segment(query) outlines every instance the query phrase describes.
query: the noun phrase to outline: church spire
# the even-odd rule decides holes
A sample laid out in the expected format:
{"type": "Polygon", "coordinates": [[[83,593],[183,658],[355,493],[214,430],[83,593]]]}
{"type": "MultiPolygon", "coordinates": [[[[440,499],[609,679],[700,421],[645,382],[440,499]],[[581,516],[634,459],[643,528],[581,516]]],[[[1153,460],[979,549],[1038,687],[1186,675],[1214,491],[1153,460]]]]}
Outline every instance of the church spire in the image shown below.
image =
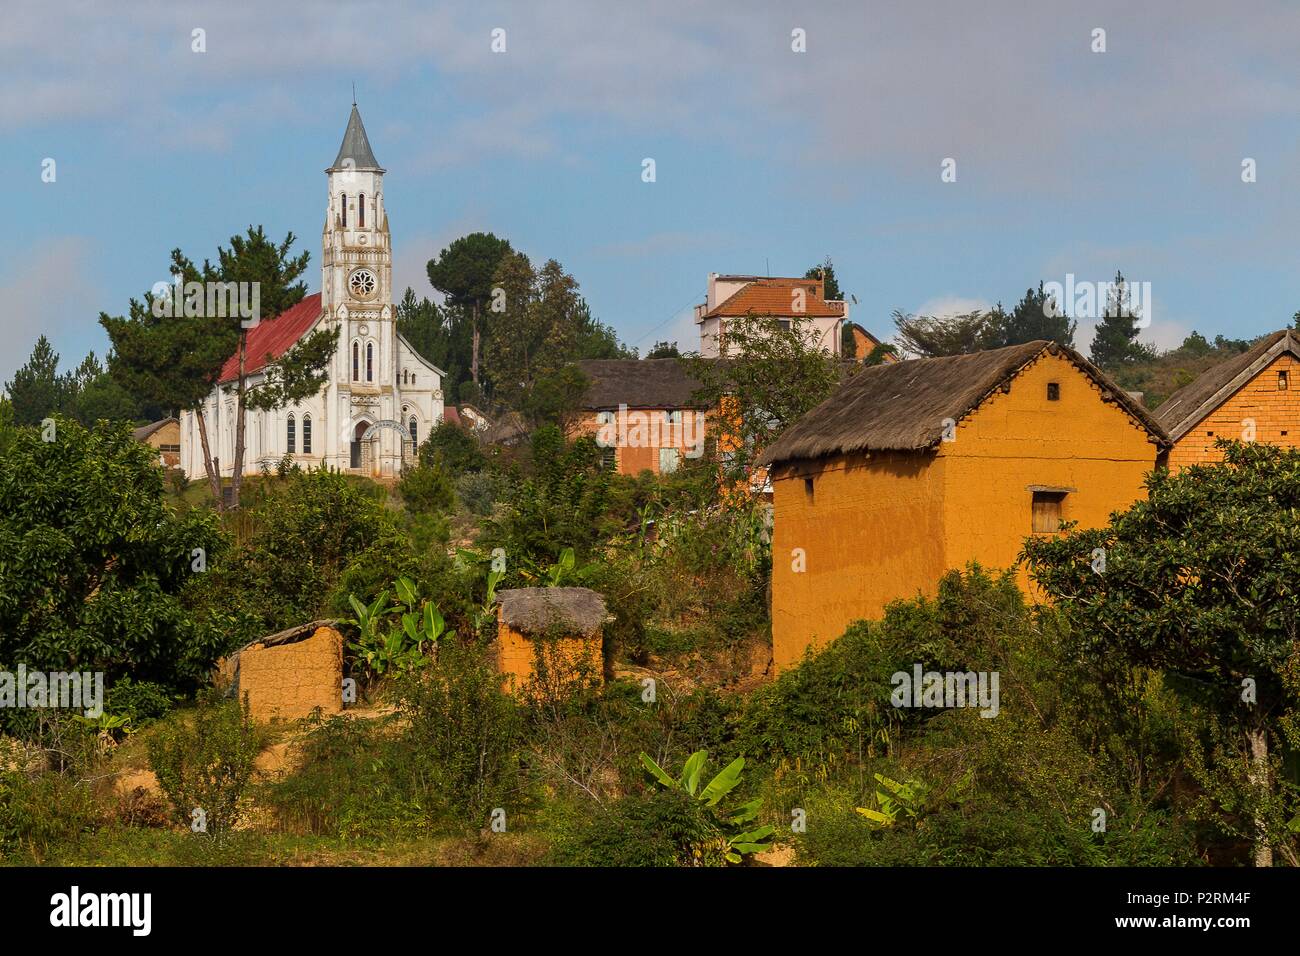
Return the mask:
{"type": "Polygon", "coordinates": [[[369,143],[357,106],[354,101],[343,140],[331,170],[348,168],[355,169],[380,169],[369,143]]]}

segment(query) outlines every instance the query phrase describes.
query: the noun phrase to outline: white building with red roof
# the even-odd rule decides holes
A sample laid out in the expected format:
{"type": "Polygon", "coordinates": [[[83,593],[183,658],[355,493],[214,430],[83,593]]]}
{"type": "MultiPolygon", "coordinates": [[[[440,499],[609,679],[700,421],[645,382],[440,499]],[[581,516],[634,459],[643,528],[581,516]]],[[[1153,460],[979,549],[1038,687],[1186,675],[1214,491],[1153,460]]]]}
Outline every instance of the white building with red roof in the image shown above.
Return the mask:
{"type": "MultiPolygon", "coordinates": [[[[391,239],[383,192],[384,169],[377,164],[355,103],[335,162],[328,170],[328,206],[322,238],[322,290],[276,317],[261,321],[249,331],[246,364],[248,385],[257,385],[267,367],[307,334],[321,326],[338,330],[338,346],[328,368],[329,380],[316,397],[276,410],[247,412],[243,474],[255,474],[287,457],[305,467],[328,467],[378,478],[396,477],[424,438],[443,417],[442,371],[426,360],[397,332],[391,272],[391,239]]],[[[236,356],[232,356],[220,373],[220,381],[201,409],[220,474],[234,473],[236,356]]],[[[190,478],[205,475],[196,411],[181,415],[181,466],[190,478]]]]}
{"type": "Polygon", "coordinates": [[[695,306],[695,322],[699,328],[701,356],[709,359],[728,355],[727,328],[732,321],[749,315],[770,317],[788,329],[794,320],[799,320],[814,345],[833,355],[840,356],[842,328],[849,315],[847,302],[825,299],[825,286],[822,278],[767,277],[710,273],[705,302],[695,306]]]}

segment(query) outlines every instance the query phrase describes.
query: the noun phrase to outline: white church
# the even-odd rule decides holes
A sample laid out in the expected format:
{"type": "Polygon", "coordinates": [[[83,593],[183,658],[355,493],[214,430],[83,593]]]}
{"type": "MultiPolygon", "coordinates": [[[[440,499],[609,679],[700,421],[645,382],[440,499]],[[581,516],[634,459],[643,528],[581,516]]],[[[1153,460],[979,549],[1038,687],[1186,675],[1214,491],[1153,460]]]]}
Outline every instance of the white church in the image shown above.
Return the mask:
{"type": "MultiPolygon", "coordinates": [[[[258,474],[264,466],[274,468],[286,455],[304,468],[325,466],[373,478],[395,478],[444,412],[442,381],[445,373],[421,357],[397,331],[391,272],[392,254],[389,224],[383,197],[383,170],[376,161],[355,103],[336,159],[328,170],[328,206],[322,237],[322,290],[278,316],[259,322],[248,334],[246,365],[248,386],[264,380],[264,367],[317,327],[337,327],[339,344],[328,368],[328,381],[316,397],[272,411],[246,412],[244,474],[258,474]]],[[[183,411],[180,420],[180,465],[191,479],[206,476],[196,415],[204,414],[212,454],[223,477],[234,475],[235,407],[234,387],[238,356],[231,356],[200,412],[183,411]]]]}

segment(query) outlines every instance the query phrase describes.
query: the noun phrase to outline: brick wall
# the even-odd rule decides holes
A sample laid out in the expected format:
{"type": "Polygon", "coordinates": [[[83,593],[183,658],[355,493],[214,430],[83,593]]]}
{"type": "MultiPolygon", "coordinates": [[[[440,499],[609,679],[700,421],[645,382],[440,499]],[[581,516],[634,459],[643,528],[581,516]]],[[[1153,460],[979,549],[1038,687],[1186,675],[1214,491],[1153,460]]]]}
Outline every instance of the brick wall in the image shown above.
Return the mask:
{"type": "Polygon", "coordinates": [[[1300,436],[1300,363],[1291,355],[1285,354],[1280,356],[1228,399],[1208,416],[1188,431],[1169,454],[1169,469],[1174,472],[1193,464],[1219,461],[1222,456],[1214,443],[1220,437],[1245,440],[1247,419],[1254,422],[1254,440],[1295,448],[1300,436]],[[1287,372],[1287,390],[1278,389],[1278,372],[1287,372]]]}
{"type": "Polygon", "coordinates": [[[326,716],[342,711],[342,637],[336,629],[321,626],[308,638],[298,642],[268,647],[256,643],[239,653],[239,694],[241,698],[247,693],[251,713],[254,719],[268,721],[274,718],[290,720],[308,717],[318,706],[326,716]]]}

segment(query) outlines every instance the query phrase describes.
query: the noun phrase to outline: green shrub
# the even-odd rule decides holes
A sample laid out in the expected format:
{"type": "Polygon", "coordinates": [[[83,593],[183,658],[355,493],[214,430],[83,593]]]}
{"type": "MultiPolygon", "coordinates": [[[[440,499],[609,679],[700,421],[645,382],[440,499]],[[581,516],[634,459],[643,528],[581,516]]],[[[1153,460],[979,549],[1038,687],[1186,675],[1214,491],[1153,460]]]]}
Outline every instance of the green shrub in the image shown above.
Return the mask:
{"type": "Polygon", "coordinates": [[[183,595],[196,578],[192,555],[199,549],[211,565],[227,545],[213,514],[195,509],[177,517],[165,504],[163,476],[155,451],[132,438],[129,427],[102,422],[90,430],[58,417],[51,442],[43,440],[42,428],[16,428],[0,463],[0,663],[24,662],[33,669],[103,671],[109,683],[127,673],[139,678],[189,684],[203,678],[223,649],[224,634],[199,625],[183,604],[183,595]]]}
{"type": "Polygon", "coordinates": [[[93,831],[101,819],[92,793],[86,785],[77,783],[63,774],[51,772],[28,774],[16,771],[0,771],[0,857],[24,857],[39,862],[53,848],[93,831]]]}
{"type": "Polygon", "coordinates": [[[520,786],[518,747],[521,742],[521,723],[516,703],[502,690],[501,679],[477,645],[459,646],[453,642],[440,649],[436,665],[410,673],[399,688],[399,708],[406,723],[405,738],[418,754],[418,776],[433,814],[461,829],[477,829],[486,825],[490,811],[501,807],[509,813],[519,806],[520,786]]]}
{"type": "Polygon", "coordinates": [[[455,503],[455,489],[448,472],[438,465],[422,465],[408,469],[403,474],[397,487],[408,509],[417,514],[441,514],[451,510],[455,503]]]}
{"type": "Polygon", "coordinates": [[[553,849],[551,862],[560,865],[606,867],[669,867],[687,865],[695,859],[695,848],[708,847],[711,841],[715,844],[710,851],[701,854],[698,861],[703,865],[725,865],[716,837],[716,833],[694,799],[683,790],[660,789],[644,794],[629,796],[585,814],[582,820],[562,832],[553,849]]]}
{"type": "Polygon", "coordinates": [[[132,728],[139,729],[164,716],[173,708],[177,696],[165,685],[147,681],[134,681],[128,676],[109,687],[105,694],[105,712],[113,715],[126,717],[132,728]]]}
{"type": "Polygon", "coordinates": [[[475,515],[482,516],[491,515],[496,502],[505,491],[505,485],[502,479],[494,473],[486,471],[463,473],[456,481],[456,494],[467,510],[475,515]]]}
{"type": "Polygon", "coordinates": [[[487,467],[487,460],[477,438],[467,430],[451,422],[441,421],[432,431],[419,450],[420,466],[438,467],[453,476],[482,471],[487,467]]]}
{"type": "Polygon", "coordinates": [[[171,805],[176,821],[198,832],[220,835],[232,829],[244,813],[243,799],[252,777],[254,761],[264,742],[263,734],[252,722],[246,703],[230,700],[205,699],[186,719],[176,719],[156,727],[148,743],[149,763],[171,805]]]}
{"type": "Polygon", "coordinates": [[[299,745],[299,758],[292,773],[263,787],[258,800],[273,809],[281,825],[291,832],[354,838],[381,838],[417,830],[425,821],[418,798],[416,754],[407,741],[391,732],[384,723],[336,716],[318,724],[299,745]]]}
{"type": "Polygon", "coordinates": [[[274,480],[266,488],[266,499],[241,518],[249,524],[246,537],[231,558],[203,575],[194,597],[200,608],[225,624],[231,648],[269,632],[342,611],[347,607],[347,592],[340,594],[340,580],[350,574],[349,590],[370,598],[369,587],[377,594],[413,563],[407,543],[377,493],[384,490],[334,472],[315,470],[274,480]]]}

